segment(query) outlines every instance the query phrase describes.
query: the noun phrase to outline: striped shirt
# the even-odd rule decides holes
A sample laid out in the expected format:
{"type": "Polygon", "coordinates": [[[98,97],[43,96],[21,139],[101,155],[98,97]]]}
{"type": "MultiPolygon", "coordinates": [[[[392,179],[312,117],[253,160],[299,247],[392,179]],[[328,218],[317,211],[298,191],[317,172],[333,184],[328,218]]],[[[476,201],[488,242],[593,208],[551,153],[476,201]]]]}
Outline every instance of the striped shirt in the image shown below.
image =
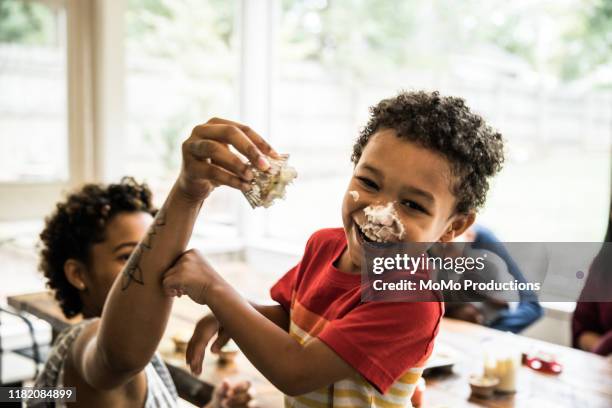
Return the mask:
{"type": "Polygon", "coordinates": [[[295,397],[285,397],[285,407],[375,407],[390,408],[411,407],[410,400],[431,351],[443,312],[443,305],[439,302],[373,302],[361,303],[361,275],[344,273],[335,268],[334,263],[346,248],[346,241],[343,229],[327,229],[316,232],[309,240],[302,260],[274,285],[271,291],[272,298],[278,302],[290,313],[290,335],[302,345],[317,337],[355,369],[355,375],[318,390],[295,397]]]}
{"type": "MultiPolygon", "coordinates": [[[[63,380],[64,364],[73,343],[81,332],[92,320],[88,319],[68,328],[60,333],[55,341],[49,356],[41,372],[37,378],[34,387],[63,387],[63,380]]],[[[171,408],[177,406],[178,395],[175,387],[168,370],[159,356],[155,354],[150,362],[145,368],[145,373],[147,381],[147,393],[144,408],[171,408]]],[[[58,408],[67,406],[62,402],[53,403],[45,402],[37,402],[31,401],[26,403],[26,407],[41,407],[54,406],[58,408]]]]}

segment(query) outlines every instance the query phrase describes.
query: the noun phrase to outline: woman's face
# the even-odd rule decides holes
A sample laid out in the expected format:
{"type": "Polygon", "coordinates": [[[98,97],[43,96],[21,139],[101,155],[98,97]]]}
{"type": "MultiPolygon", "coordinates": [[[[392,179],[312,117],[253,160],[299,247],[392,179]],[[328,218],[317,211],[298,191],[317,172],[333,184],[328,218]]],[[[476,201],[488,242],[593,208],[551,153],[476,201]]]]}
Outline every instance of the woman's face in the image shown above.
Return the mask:
{"type": "Polygon", "coordinates": [[[123,212],[115,215],[106,226],[104,241],[93,245],[90,251],[90,262],[83,279],[87,290],[80,292],[85,309],[90,309],[88,313],[100,317],[106,297],[116,277],[122,270],[130,255],[138,243],[145,235],[153,220],[152,216],[145,212],[123,212]]]}

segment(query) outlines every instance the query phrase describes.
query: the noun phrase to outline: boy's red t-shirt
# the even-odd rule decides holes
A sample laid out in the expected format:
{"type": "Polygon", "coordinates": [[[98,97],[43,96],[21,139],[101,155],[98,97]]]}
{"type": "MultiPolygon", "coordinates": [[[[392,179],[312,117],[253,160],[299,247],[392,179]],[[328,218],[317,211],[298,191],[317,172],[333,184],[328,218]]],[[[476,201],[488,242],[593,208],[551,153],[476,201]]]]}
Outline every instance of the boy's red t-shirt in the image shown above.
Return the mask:
{"type": "Polygon", "coordinates": [[[439,302],[361,302],[361,278],[359,274],[349,274],[339,270],[333,265],[347,246],[346,237],[343,228],[317,230],[310,238],[301,261],[284,275],[271,289],[271,297],[283,306],[290,315],[292,328],[290,332],[299,339],[317,337],[332,349],[380,392],[384,393],[399,379],[411,369],[422,369],[431,352],[443,312],[443,304],[439,302]]]}

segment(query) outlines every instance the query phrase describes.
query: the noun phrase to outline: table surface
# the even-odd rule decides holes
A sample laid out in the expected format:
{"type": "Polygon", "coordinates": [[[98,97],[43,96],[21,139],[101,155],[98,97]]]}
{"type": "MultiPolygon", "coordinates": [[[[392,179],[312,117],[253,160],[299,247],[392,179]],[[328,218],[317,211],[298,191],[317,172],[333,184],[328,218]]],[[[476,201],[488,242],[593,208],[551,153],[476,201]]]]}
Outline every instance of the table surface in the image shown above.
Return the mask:
{"type": "MultiPolygon", "coordinates": [[[[426,379],[427,386],[422,407],[574,407],[612,407],[612,359],[518,335],[509,335],[496,330],[444,317],[436,343],[447,351],[454,351],[455,362],[452,372],[433,374],[426,379]],[[517,394],[497,396],[488,400],[470,398],[469,375],[482,373],[484,344],[496,344],[500,347],[510,346],[519,352],[542,351],[554,354],[564,367],[561,375],[550,375],[539,373],[524,366],[519,368],[517,394]]],[[[216,356],[207,353],[201,380],[210,384],[218,384],[223,378],[248,379],[253,383],[256,390],[256,398],[261,407],[281,407],[283,396],[240,353],[233,364],[219,365],[216,356]]],[[[170,339],[179,332],[191,333],[195,323],[206,313],[206,309],[182,297],[175,302],[172,313],[160,351],[167,362],[187,370],[183,355],[174,352],[170,339]]],[[[24,310],[51,323],[54,328],[60,329],[75,321],[67,322],[52,296],[47,291],[10,297],[9,304],[19,310],[24,310]]]]}
{"type": "Polygon", "coordinates": [[[454,366],[452,374],[442,375],[428,378],[424,407],[536,407],[540,408],[553,407],[595,407],[608,408],[612,407],[612,359],[575,349],[518,335],[514,335],[477,325],[444,317],[436,343],[450,346],[457,351],[458,361],[454,366]],[[553,375],[537,372],[525,366],[521,366],[518,374],[517,387],[518,392],[513,395],[497,396],[489,400],[470,399],[470,389],[468,381],[470,374],[482,374],[485,344],[491,342],[500,349],[509,347],[519,352],[535,352],[540,351],[553,354],[564,367],[560,375],[553,375]]]}

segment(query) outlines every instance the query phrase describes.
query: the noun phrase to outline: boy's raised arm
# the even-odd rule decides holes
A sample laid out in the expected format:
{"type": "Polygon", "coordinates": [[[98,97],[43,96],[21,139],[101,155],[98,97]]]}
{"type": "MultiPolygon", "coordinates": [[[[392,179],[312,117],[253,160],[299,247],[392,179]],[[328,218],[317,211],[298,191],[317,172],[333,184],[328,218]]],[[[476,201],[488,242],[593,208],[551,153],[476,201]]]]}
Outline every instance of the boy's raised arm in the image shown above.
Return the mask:
{"type": "Polygon", "coordinates": [[[262,169],[267,167],[262,151],[269,155],[276,155],[262,139],[249,129],[238,124],[213,118],[204,125],[197,126],[182,146],[183,162],[179,177],[145,237],[137,246],[123,270],[114,283],[106,300],[98,331],[78,339],[74,350],[82,350],[81,366],[76,368],[88,383],[97,388],[113,388],[124,383],[147,365],[155,351],[166,327],[173,300],[164,296],[161,284],[162,275],[185,249],[203,201],[217,185],[226,185],[239,189],[248,189],[249,171],[247,165],[229,149],[229,144],[262,169]]]}

